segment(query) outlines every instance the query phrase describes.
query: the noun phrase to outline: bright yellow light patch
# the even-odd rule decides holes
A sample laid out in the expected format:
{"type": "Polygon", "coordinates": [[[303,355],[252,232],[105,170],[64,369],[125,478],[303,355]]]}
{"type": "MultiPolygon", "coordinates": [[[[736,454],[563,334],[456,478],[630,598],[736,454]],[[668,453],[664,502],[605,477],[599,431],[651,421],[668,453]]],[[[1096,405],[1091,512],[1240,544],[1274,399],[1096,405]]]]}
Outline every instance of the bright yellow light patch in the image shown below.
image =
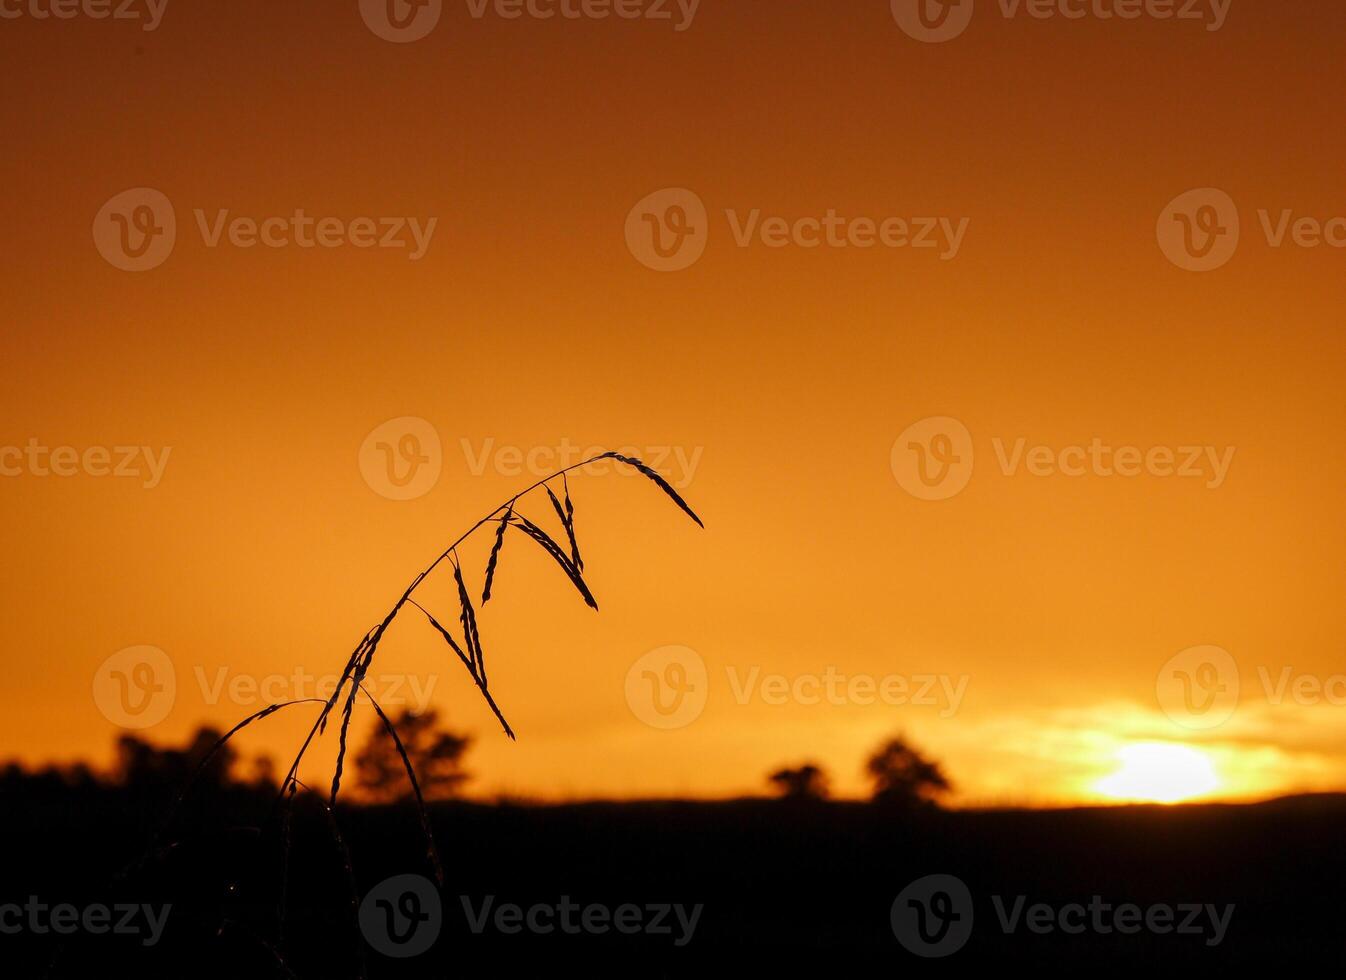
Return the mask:
{"type": "Polygon", "coordinates": [[[1171,743],[1152,742],[1127,745],[1115,753],[1120,766],[1116,771],[1095,784],[1095,790],[1113,799],[1143,802],[1172,803],[1201,796],[1216,788],[1220,782],[1210,759],[1204,752],[1186,745],[1171,743]]]}

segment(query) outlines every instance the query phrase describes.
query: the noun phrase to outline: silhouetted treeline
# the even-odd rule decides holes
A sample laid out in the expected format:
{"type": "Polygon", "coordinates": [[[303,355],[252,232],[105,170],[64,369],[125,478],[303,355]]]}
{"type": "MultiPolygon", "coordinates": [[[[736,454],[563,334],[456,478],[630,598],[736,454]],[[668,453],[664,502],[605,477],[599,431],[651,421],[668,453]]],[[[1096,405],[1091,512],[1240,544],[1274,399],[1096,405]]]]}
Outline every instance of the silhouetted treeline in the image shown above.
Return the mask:
{"type": "MultiPolygon", "coordinates": [[[[890,738],[877,748],[865,763],[865,772],[872,785],[872,801],[893,811],[910,812],[937,805],[940,797],[952,790],[952,785],[937,762],[927,758],[903,736],[897,735],[890,738]]],[[[813,761],[796,766],[781,768],[768,775],[767,781],[782,799],[795,802],[827,799],[830,791],[830,776],[820,765],[813,761]]]]}
{"type": "MultiPolygon", "coordinates": [[[[807,762],[788,768],[772,783],[803,806],[764,800],[602,803],[549,806],[482,805],[452,799],[431,804],[429,816],[445,867],[442,936],[424,957],[405,961],[384,957],[364,941],[354,913],[361,898],[394,875],[432,875],[414,805],[342,805],[329,814],[322,791],[299,793],[288,822],[275,820],[276,781],[266,764],[225,752],[200,768],[218,733],[204,729],[180,747],[156,747],[134,736],[120,741],[116,764],[98,774],[87,767],[0,770],[0,832],[8,844],[0,880],[0,904],[130,902],[171,909],[161,943],[146,948],[138,937],[57,937],[27,931],[0,935],[5,977],[268,978],[442,977],[463,973],[521,977],[583,971],[585,975],[684,976],[747,965],[795,974],[845,964],[848,972],[1030,969],[1049,975],[1082,972],[1217,975],[1237,965],[1309,970],[1346,965],[1337,919],[1346,902],[1346,853],[1338,846],[1346,797],[1306,797],[1254,806],[1114,807],[1048,811],[948,811],[928,804],[948,782],[934,763],[900,738],[878,746],[865,764],[880,804],[828,801],[822,768],[807,762]],[[1235,910],[1218,946],[1207,935],[1005,932],[992,899],[1068,906],[1097,895],[1113,903],[1201,903],[1235,910]],[[681,948],[665,935],[501,930],[494,919],[471,920],[490,900],[495,907],[598,903],[609,908],[675,903],[702,907],[694,937],[681,948]],[[889,914],[906,885],[930,875],[954,875],[976,901],[975,927],[965,948],[947,960],[919,961],[901,947],[889,914]],[[201,777],[166,835],[159,834],[184,781],[201,768],[201,777]]],[[[431,725],[419,743],[438,751],[446,776],[462,775],[462,754],[431,725]]]]}

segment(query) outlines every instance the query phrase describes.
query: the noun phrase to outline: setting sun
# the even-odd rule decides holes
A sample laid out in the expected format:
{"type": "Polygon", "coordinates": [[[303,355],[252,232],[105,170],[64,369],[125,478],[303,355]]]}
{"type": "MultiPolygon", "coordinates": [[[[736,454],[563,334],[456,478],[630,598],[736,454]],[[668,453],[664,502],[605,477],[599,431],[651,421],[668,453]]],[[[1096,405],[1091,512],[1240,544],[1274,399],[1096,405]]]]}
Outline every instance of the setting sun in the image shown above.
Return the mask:
{"type": "Polygon", "coordinates": [[[1121,748],[1116,754],[1119,765],[1116,771],[1095,784],[1096,790],[1113,799],[1143,802],[1173,803],[1202,796],[1218,786],[1220,782],[1209,757],[1202,751],[1185,745],[1158,742],[1133,744],[1121,748]]]}

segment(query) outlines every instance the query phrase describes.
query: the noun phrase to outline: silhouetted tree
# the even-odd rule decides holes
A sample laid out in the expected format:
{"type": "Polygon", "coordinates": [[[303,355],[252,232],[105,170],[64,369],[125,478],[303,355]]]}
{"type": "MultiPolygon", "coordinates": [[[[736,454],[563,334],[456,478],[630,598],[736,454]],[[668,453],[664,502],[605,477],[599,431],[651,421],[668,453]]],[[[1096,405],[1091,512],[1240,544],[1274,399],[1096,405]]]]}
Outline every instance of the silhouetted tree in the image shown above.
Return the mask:
{"type": "MultiPolygon", "coordinates": [[[[184,787],[210,749],[222,735],[219,730],[202,726],[183,748],[161,748],[134,735],[126,734],[118,739],[114,780],[131,792],[176,793],[184,787]]],[[[204,792],[225,788],[231,781],[231,773],[238,756],[232,746],[226,744],[210,760],[197,779],[197,786],[204,792]]]]}
{"type": "Polygon", "coordinates": [[[12,796],[21,797],[44,792],[58,795],[70,792],[85,793],[98,790],[102,785],[94,772],[86,763],[78,762],[68,766],[48,766],[30,771],[17,762],[6,762],[0,769],[0,802],[12,796]]]}
{"type": "Polygon", "coordinates": [[[237,807],[247,808],[253,800],[274,795],[277,790],[275,778],[265,757],[251,760],[250,775],[242,778],[234,773],[241,760],[240,754],[228,742],[211,753],[223,734],[213,727],[203,726],[195,731],[181,747],[155,745],[134,734],[125,734],[117,739],[115,763],[102,784],[109,789],[120,792],[127,802],[157,808],[176,806],[173,802],[182,796],[183,804],[198,814],[212,811],[213,817],[222,821],[238,814],[237,807]]]}
{"type": "Polygon", "coordinates": [[[938,764],[924,757],[901,736],[896,736],[883,745],[869,758],[866,769],[874,784],[873,799],[876,803],[909,809],[934,804],[936,797],[950,790],[951,786],[938,764]]]}
{"type": "MultiPolygon", "coordinates": [[[[418,715],[405,708],[400,715],[391,719],[414,770],[425,799],[441,799],[456,796],[462,784],[471,777],[462,769],[462,758],[471,742],[470,736],[437,729],[438,713],[432,709],[418,715]]],[[[369,799],[375,802],[391,802],[410,797],[412,793],[404,765],[393,741],[380,721],[355,759],[357,783],[369,799]]]]}
{"type": "Polygon", "coordinates": [[[814,800],[825,799],[829,794],[828,777],[822,768],[812,763],[807,763],[796,768],[785,767],[769,775],[768,780],[783,799],[798,800],[809,799],[814,800]]]}

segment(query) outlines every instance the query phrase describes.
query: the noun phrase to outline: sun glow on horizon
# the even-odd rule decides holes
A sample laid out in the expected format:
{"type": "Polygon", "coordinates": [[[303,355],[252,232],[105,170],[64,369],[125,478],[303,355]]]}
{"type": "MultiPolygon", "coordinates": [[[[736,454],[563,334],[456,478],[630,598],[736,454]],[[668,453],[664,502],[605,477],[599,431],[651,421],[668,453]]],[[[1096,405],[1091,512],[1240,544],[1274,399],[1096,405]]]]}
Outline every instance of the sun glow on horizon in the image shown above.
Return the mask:
{"type": "Polygon", "coordinates": [[[1136,802],[1175,803],[1203,796],[1222,784],[1211,759],[1205,752],[1187,745],[1162,742],[1143,742],[1125,745],[1116,752],[1117,770],[1093,784],[1096,791],[1112,799],[1136,802]]]}

